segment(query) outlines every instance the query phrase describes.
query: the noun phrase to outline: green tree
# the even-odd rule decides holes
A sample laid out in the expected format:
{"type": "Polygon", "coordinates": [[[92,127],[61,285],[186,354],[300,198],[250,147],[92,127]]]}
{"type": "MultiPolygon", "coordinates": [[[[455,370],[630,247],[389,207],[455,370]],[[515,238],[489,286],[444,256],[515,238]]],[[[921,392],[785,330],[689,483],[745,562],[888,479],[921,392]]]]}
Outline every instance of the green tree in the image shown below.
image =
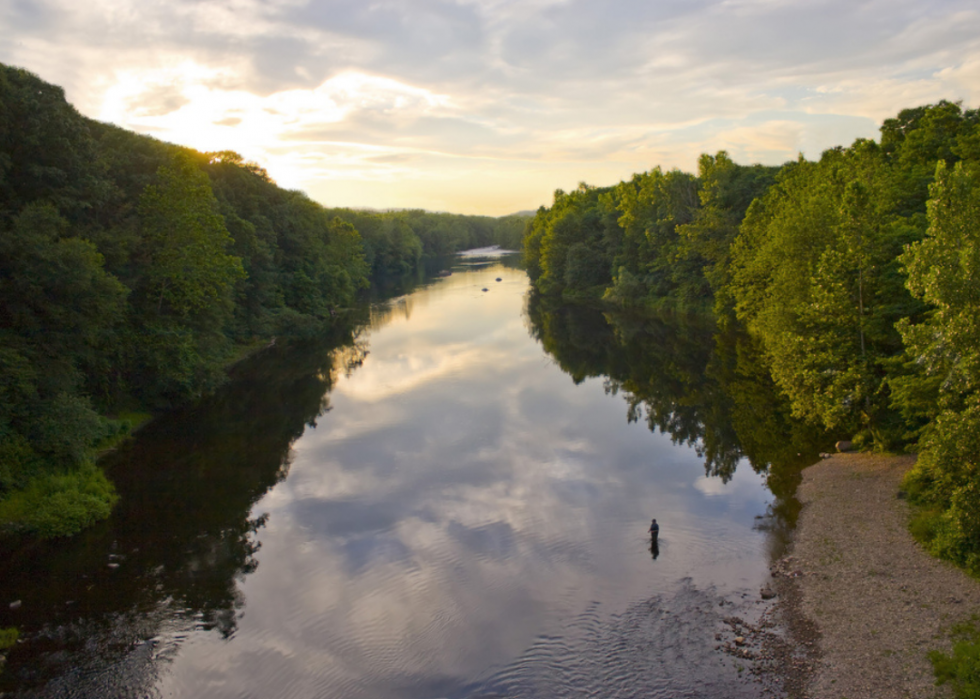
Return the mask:
{"type": "Polygon", "coordinates": [[[415,271],[423,254],[422,242],[409,225],[400,217],[393,215],[389,215],[383,218],[382,231],[386,244],[378,258],[384,275],[395,277],[410,274],[415,271]]]}
{"type": "Polygon", "coordinates": [[[619,214],[618,224],[622,232],[613,265],[618,271],[622,268],[641,279],[649,297],[656,299],[671,298],[686,300],[679,288],[687,281],[687,269],[678,270],[679,228],[691,222],[698,206],[696,179],[692,175],[675,170],[664,173],[659,167],[647,173],[636,175],[628,182],[621,182],[615,189],[616,208],[619,214]]]}
{"type": "Polygon", "coordinates": [[[617,230],[615,205],[609,191],[581,183],[577,189],[569,193],[559,190],[555,191],[553,206],[547,209],[542,208],[529,225],[524,247],[525,259],[529,272],[538,288],[546,293],[559,294],[577,298],[598,297],[611,280],[610,233],[617,230]]]}
{"type": "Polygon", "coordinates": [[[902,347],[893,323],[920,308],[900,286],[897,257],[904,244],[919,237],[918,223],[897,214],[892,172],[876,143],[858,140],[851,148],[828,150],[817,164],[801,161],[783,170],[772,188],[751,206],[733,248],[731,291],[738,317],[761,338],[770,359],[774,380],[789,397],[796,415],[843,432],[863,428],[879,447],[893,444],[904,433],[889,402],[888,362],[902,347]]]}
{"type": "Polygon", "coordinates": [[[912,360],[922,369],[921,381],[936,390],[936,416],[921,442],[920,457],[906,480],[916,501],[927,508],[919,525],[932,551],[980,574],[980,165],[959,163],[951,168],[939,161],[928,205],[929,228],[927,238],[910,246],[902,258],[907,270],[910,291],[933,306],[926,320],[917,324],[905,320],[899,326],[912,360]]]}
{"type": "Polygon", "coordinates": [[[749,205],[772,185],[779,168],[759,165],[741,166],[733,162],[725,151],[720,151],[715,155],[701,154],[698,166],[698,194],[700,205],[694,212],[691,222],[678,227],[679,241],[678,257],[686,263],[685,274],[677,280],[684,289],[683,295],[690,298],[716,298],[716,311],[725,312],[733,303],[725,294],[729,281],[730,250],[749,205]]]}
{"type": "Polygon", "coordinates": [[[34,203],[24,208],[7,231],[0,229],[0,525],[52,536],[67,534],[107,515],[115,498],[112,487],[90,461],[96,444],[108,431],[107,423],[96,413],[84,390],[88,379],[104,369],[115,327],[122,317],[126,289],[103,269],[101,256],[89,241],[67,236],[70,226],[51,204],[34,203]]]}
{"type": "Polygon", "coordinates": [[[149,400],[169,402],[203,394],[221,380],[221,365],[231,346],[224,331],[232,316],[235,284],[244,274],[240,259],[226,252],[233,242],[221,216],[207,176],[185,154],[176,154],[171,163],[159,169],[155,183],[146,188],[138,204],[141,242],[136,254],[140,277],[134,293],[136,373],[130,377],[130,384],[149,400]]]}
{"type": "MultiPolygon", "coordinates": [[[[84,388],[86,375],[103,370],[115,326],[121,320],[126,289],[103,270],[101,257],[90,242],[67,236],[68,224],[50,204],[31,204],[16,217],[11,228],[0,235],[0,336],[4,350],[0,359],[0,392],[6,400],[0,401],[0,428],[15,445],[26,439],[27,455],[35,453],[55,466],[75,466],[84,460],[93,441],[102,435],[104,427],[86,398],[76,395],[84,388]]],[[[11,459],[4,468],[17,470],[11,459]]]]}
{"type": "Polygon", "coordinates": [[[65,101],[63,88],[46,83],[26,70],[0,65],[0,218],[8,221],[30,203],[42,201],[51,203],[74,224],[90,218],[93,212],[108,196],[110,186],[86,121],[65,101]]]}
{"type": "Polygon", "coordinates": [[[895,118],[885,120],[881,128],[881,147],[896,170],[895,186],[901,191],[900,201],[902,214],[924,213],[937,161],[941,161],[951,166],[970,151],[971,135],[974,140],[980,116],[976,110],[963,111],[960,104],[943,100],[933,105],[926,105],[902,110],[895,118]]]}
{"type": "Polygon", "coordinates": [[[140,200],[139,208],[145,264],[141,293],[145,298],[144,312],[153,308],[155,315],[212,321],[228,314],[232,303],[231,286],[244,274],[239,259],[227,254],[226,250],[233,242],[220,214],[207,176],[186,156],[177,155],[172,163],[158,170],[157,183],[148,186],[140,200]]]}
{"type": "MultiPolygon", "coordinates": [[[[541,259],[541,250],[542,242],[547,226],[550,211],[542,205],[527,225],[522,242],[522,255],[525,267],[532,282],[536,282],[542,274],[541,259]]],[[[556,200],[561,190],[557,190],[555,194],[556,200]]]]}

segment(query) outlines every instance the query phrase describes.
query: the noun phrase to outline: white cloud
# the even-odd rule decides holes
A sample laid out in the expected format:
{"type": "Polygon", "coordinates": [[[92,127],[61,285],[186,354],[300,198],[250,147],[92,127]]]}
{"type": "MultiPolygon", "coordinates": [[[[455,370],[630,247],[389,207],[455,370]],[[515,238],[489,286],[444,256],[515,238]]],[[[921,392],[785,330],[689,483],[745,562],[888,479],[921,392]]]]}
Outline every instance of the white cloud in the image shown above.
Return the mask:
{"type": "Polygon", "coordinates": [[[206,150],[232,148],[258,161],[287,186],[302,188],[332,204],[427,207],[498,214],[547,202],[553,189],[584,180],[604,185],[657,164],[693,169],[700,150],[727,149],[738,157],[776,163],[800,149],[813,158],[824,148],[874,134],[875,123],[907,107],[944,98],[975,104],[980,96],[980,14],[968,0],[926,4],[913,0],[799,3],[770,0],[623,0],[602,4],[580,0],[406,0],[386,2],[279,0],[162,1],[102,0],[81,4],[60,0],[6,0],[0,3],[0,61],[28,68],[62,86],[83,113],[206,150]]]}

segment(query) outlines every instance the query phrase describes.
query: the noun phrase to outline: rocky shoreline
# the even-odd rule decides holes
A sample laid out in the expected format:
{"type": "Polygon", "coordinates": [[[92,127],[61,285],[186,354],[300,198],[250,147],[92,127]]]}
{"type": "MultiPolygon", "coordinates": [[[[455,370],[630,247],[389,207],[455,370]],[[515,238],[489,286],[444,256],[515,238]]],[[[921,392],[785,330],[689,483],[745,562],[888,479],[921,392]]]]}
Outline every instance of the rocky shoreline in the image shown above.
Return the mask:
{"type": "Polygon", "coordinates": [[[914,464],[915,457],[863,454],[836,454],[806,469],[797,495],[804,507],[788,553],[773,566],[773,586],[778,596],[770,612],[783,633],[771,632],[762,639],[770,669],[781,676],[783,693],[794,699],[903,699],[953,696],[949,687],[935,687],[928,650],[950,650],[949,628],[980,611],[980,583],[953,566],[930,556],[914,541],[907,529],[909,506],[900,493],[901,476],[914,464]]]}

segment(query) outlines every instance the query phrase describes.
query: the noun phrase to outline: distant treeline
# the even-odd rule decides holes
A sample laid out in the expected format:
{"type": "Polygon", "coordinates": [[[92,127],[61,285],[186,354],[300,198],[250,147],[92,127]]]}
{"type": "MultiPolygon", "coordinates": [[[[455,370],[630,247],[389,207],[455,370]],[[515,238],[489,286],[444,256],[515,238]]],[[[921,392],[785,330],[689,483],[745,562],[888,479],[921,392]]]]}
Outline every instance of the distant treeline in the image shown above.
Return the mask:
{"type": "Polygon", "coordinates": [[[817,163],[800,159],[778,167],[737,165],[724,152],[700,157],[698,175],[656,169],[607,189],[582,185],[573,192],[556,191],[552,207],[539,209],[525,237],[524,248],[529,273],[539,291],[569,299],[600,299],[623,306],[713,310],[722,322],[741,321],[760,342],[777,386],[787,395],[796,417],[856,437],[857,444],[885,449],[918,448],[921,457],[905,484],[921,508],[913,531],[936,552],[980,574],[980,113],[946,102],[904,110],[882,124],[880,141],[863,140],[826,151],[817,163]]]}
{"type": "Polygon", "coordinates": [[[65,99],[62,90],[21,69],[0,66],[0,529],[31,531],[44,536],[67,534],[107,515],[116,495],[94,463],[94,454],[129,428],[128,415],[158,411],[207,393],[224,380],[226,368],[236,357],[276,336],[308,336],[328,328],[370,284],[384,285],[419,276],[429,261],[465,248],[497,244],[518,248],[527,218],[518,216],[499,219],[410,211],[375,213],[322,207],[299,192],[279,189],[263,169],[231,152],[200,153],[82,117],[65,99]]]}

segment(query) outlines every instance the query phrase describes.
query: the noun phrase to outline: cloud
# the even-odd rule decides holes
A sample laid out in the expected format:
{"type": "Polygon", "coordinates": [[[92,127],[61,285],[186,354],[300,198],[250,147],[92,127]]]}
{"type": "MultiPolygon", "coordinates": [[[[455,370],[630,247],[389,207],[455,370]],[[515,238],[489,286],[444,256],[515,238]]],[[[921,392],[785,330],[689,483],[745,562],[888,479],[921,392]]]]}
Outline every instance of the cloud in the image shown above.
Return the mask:
{"type": "Polygon", "coordinates": [[[61,85],[83,113],[206,150],[232,148],[259,162],[288,186],[343,193],[353,205],[442,207],[460,211],[502,213],[547,202],[552,190],[583,180],[605,185],[657,164],[693,169],[700,149],[727,149],[736,156],[777,164],[797,149],[815,157],[820,149],[874,134],[874,124],[904,108],[942,99],[980,100],[980,12],[967,0],[925,4],[915,0],[824,0],[805,4],[775,0],[619,0],[605,4],[582,0],[334,0],[325,3],[308,0],[95,0],[82,4],[59,0],[10,0],[0,5],[0,61],[25,67],[61,85]],[[441,188],[419,189],[416,182],[440,183],[441,188]],[[381,191],[369,183],[397,184],[381,191]]]}

